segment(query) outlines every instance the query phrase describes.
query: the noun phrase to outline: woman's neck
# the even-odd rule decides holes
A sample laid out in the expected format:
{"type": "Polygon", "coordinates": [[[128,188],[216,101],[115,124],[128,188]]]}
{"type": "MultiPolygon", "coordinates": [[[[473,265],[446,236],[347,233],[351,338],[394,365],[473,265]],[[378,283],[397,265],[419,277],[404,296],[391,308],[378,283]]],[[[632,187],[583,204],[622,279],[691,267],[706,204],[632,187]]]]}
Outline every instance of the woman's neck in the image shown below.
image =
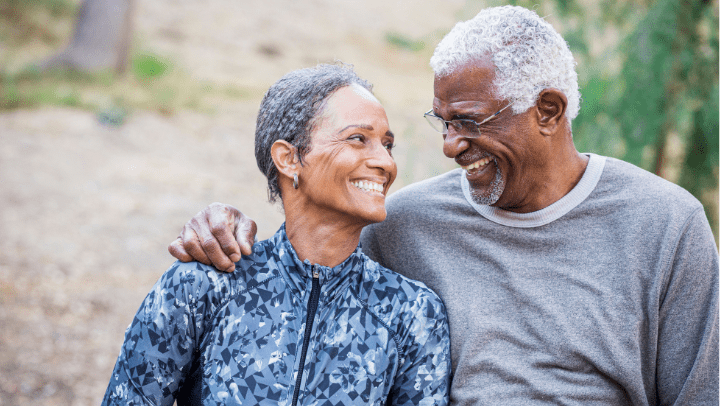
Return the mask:
{"type": "Polygon", "coordinates": [[[319,219],[315,216],[308,215],[302,216],[295,216],[286,214],[286,220],[285,227],[288,238],[301,261],[308,260],[312,263],[330,267],[337,266],[350,256],[357,247],[363,226],[358,224],[348,224],[341,221],[333,221],[327,218],[319,219]]]}
{"type": "Polygon", "coordinates": [[[360,233],[367,222],[359,221],[332,210],[318,210],[317,205],[307,205],[301,197],[284,202],[283,206],[285,210],[285,231],[294,249],[301,261],[308,260],[312,263],[332,267],[340,264],[355,251],[360,240],[360,233]]]}

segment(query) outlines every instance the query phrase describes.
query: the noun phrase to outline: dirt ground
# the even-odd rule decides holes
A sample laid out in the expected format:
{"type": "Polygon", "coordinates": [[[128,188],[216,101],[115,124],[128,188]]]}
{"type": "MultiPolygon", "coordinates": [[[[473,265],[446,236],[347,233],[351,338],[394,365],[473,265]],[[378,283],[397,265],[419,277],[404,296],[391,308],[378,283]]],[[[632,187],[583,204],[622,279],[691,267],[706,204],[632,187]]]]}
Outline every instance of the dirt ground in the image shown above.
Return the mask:
{"type": "MultiPolygon", "coordinates": [[[[212,114],[181,110],[170,117],[136,110],[119,129],[102,126],[93,112],[63,108],[48,108],[0,113],[0,405],[98,405],[105,391],[126,328],[147,291],[173,260],[165,249],[187,219],[213,200],[233,203],[259,222],[259,238],[269,237],[283,221],[280,211],[266,202],[265,180],[256,168],[252,150],[254,123],[259,97],[218,101],[212,114]]],[[[287,71],[337,59],[354,64],[360,75],[374,83],[398,139],[396,154],[400,172],[395,188],[451,169],[454,165],[442,156],[440,140],[421,119],[432,101],[432,73],[427,62],[437,40],[464,14],[484,5],[453,0],[418,3],[413,1],[293,0],[213,0],[197,1],[137,0],[136,35],[138,45],[171,59],[195,80],[264,90],[287,71]],[[424,50],[412,51],[394,47],[385,39],[388,32],[427,42],[424,50]]]]}

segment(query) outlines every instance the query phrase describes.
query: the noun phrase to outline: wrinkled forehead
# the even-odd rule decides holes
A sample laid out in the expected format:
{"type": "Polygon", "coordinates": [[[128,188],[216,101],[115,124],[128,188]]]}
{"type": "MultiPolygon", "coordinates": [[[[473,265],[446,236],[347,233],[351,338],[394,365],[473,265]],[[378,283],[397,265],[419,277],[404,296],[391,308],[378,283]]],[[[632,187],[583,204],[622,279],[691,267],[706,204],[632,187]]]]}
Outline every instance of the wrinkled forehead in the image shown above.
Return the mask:
{"type": "Polygon", "coordinates": [[[493,95],[493,93],[496,67],[488,55],[469,60],[454,67],[446,73],[442,74],[436,74],[434,78],[434,96],[447,102],[457,101],[458,98],[464,98],[471,94],[475,94],[479,97],[487,98],[493,95]]]}

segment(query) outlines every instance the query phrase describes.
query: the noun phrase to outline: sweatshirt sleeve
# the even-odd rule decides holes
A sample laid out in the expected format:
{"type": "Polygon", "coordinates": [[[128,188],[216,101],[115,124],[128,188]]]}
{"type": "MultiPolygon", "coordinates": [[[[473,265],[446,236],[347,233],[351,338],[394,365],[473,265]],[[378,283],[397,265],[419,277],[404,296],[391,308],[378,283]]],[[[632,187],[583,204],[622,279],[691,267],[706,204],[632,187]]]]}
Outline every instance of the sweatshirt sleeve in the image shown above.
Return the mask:
{"type": "Polygon", "coordinates": [[[200,303],[206,295],[209,283],[204,270],[198,268],[196,263],[183,264],[176,262],[160,279],[145,298],[126,332],[124,341],[103,400],[102,405],[172,405],[185,375],[191,367],[197,342],[202,335],[202,311],[207,308],[200,303]]]}
{"type": "Polygon", "coordinates": [[[688,221],[683,233],[679,238],[674,257],[670,261],[666,292],[660,304],[656,379],[658,405],[685,405],[718,404],[718,253],[710,227],[702,209],[698,209],[688,221]]]}
{"type": "Polygon", "coordinates": [[[419,299],[413,303],[414,309],[410,312],[412,320],[407,331],[407,340],[409,344],[404,347],[404,354],[403,361],[396,374],[395,381],[391,390],[389,404],[396,405],[444,406],[449,404],[451,366],[450,347],[450,338],[446,312],[443,304],[437,296],[431,293],[426,295],[421,295],[419,299]]]}

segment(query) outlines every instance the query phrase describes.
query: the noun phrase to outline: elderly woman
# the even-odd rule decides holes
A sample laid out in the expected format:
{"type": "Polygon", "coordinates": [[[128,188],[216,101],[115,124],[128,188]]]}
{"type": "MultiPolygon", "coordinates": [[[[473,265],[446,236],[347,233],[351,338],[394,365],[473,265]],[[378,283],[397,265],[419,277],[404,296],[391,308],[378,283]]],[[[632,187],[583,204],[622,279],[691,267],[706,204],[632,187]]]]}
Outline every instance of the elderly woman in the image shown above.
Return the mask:
{"type": "Polygon", "coordinates": [[[385,196],[397,173],[391,152],[394,140],[384,109],[370,91],[370,85],[344,66],[321,65],[288,73],[269,89],[261,104],[256,127],[256,160],[268,180],[270,201],[281,198],[287,221],[272,238],[255,244],[250,255],[244,256],[236,263],[237,273],[218,273],[200,262],[176,263],[160,278],[144,301],[129,328],[102,404],[177,404],[384,405],[443,405],[448,403],[450,363],[448,326],[444,307],[436,294],[422,284],[383,268],[363,254],[357,243],[363,226],[385,220],[385,196]]]}

